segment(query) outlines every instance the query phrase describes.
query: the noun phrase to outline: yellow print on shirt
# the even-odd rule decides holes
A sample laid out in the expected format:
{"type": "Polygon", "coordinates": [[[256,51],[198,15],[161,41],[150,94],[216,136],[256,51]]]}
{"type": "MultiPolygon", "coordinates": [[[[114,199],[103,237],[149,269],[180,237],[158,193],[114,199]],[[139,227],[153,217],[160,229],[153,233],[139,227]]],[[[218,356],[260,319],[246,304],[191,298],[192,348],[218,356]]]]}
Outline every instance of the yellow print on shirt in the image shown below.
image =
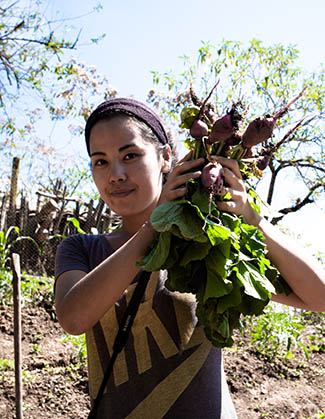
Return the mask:
{"type": "MultiPolygon", "coordinates": [[[[172,379],[175,393],[175,380],[179,381],[176,387],[182,392],[205,361],[211,347],[205,338],[202,326],[194,328],[190,307],[196,299],[192,294],[173,293],[173,303],[181,340],[179,348],[152,307],[153,301],[158,279],[158,273],[154,273],[148,284],[143,304],[141,303],[131,331],[132,332],[138,372],[140,375],[152,367],[152,362],[147,331],[149,330],[164,358],[169,359],[178,353],[199,345],[198,349],[182,363],[167,377],[162,381],[146,402],[141,403],[137,409],[145,408],[146,403],[151,403],[159,393],[158,388],[163,391],[162,387],[169,386],[172,379]]],[[[91,397],[95,397],[103,377],[103,372],[93,334],[89,333],[87,337],[89,356],[89,372],[91,397]]],[[[114,308],[107,312],[100,322],[104,334],[106,347],[110,355],[112,355],[114,339],[118,330],[118,322],[114,308]]],[[[124,349],[117,357],[113,371],[115,386],[119,386],[129,380],[125,353],[124,349]]],[[[132,284],[127,290],[126,299],[128,303],[136,285],[132,284]]],[[[177,392],[171,397],[176,396],[177,392]]],[[[170,406],[169,401],[166,405],[170,406]]]]}

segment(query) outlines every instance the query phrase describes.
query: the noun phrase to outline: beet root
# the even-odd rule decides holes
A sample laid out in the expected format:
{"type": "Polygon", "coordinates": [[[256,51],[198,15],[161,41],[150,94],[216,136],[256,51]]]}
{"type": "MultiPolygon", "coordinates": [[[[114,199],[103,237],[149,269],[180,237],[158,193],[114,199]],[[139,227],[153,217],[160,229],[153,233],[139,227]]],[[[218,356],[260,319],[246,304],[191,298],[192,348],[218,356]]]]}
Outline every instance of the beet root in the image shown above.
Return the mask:
{"type": "Polygon", "coordinates": [[[270,153],[258,157],[258,158],[256,161],[256,165],[258,169],[262,171],[266,169],[266,168],[269,164],[272,158],[272,153],[270,153]]]}
{"type": "Polygon", "coordinates": [[[216,195],[220,195],[222,192],[224,184],[223,168],[218,162],[212,163],[210,162],[203,168],[201,176],[201,181],[203,186],[208,190],[216,195]]]}
{"type": "Polygon", "coordinates": [[[226,114],[226,115],[216,120],[216,122],[214,123],[209,136],[208,141],[209,144],[212,144],[216,142],[224,142],[232,136],[234,132],[234,128],[232,123],[232,119],[230,114],[226,114]]]}
{"type": "Polygon", "coordinates": [[[249,148],[261,143],[265,141],[270,138],[273,132],[276,120],[272,117],[268,116],[262,117],[264,118],[259,117],[252,121],[248,126],[242,137],[242,143],[244,147],[249,148]]]}
{"type": "Polygon", "coordinates": [[[200,120],[195,120],[190,129],[190,135],[197,140],[199,140],[203,138],[204,136],[208,136],[209,133],[208,126],[204,121],[200,120]]]}

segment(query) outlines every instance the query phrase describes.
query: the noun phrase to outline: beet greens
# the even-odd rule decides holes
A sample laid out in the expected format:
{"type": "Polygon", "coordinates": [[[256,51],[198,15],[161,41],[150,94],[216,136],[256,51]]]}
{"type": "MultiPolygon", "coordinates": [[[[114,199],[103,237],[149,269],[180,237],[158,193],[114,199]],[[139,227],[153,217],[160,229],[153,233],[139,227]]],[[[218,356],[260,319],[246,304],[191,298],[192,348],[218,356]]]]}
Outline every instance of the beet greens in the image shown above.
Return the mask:
{"type": "MultiPolygon", "coordinates": [[[[246,118],[246,107],[239,101],[233,104],[224,116],[219,117],[215,114],[213,106],[208,103],[218,82],[204,101],[198,100],[191,85],[190,92],[193,103],[181,110],[181,127],[189,130],[193,146],[192,158],[204,157],[207,161],[202,168],[202,174],[200,180],[192,180],[187,183],[187,193],[184,199],[164,203],[154,210],[150,219],[153,227],[160,233],[149,254],[139,263],[146,271],[168,270],[168,279],[165,284],[168,290],[195,294],[197,302],[196,313],[208,339],[217,347],[231,346],[233,342],[233,330],[240,327],[241,315],[260,315],[270,300],[272,293],[291,293],[290,289],[267,257],[263,234],[255,227],[246,224],[244,219],[233,214],[219,211],[217,205],[217,201],[231,199],[227,191],[222,166],[210,157],[216,155],[238,159],[244,180],[255,175],[260,175],[269,164],[277,150],[303,121],[303,119],[276,144],[266,143],[272,136],[276,121],[288,111],[290,106],[302,96],[305,89],[295,98],[273,116],[268,115],[254,119],[243,129],[246,118]]],[[[258,198],[254,190],[247,184],[248,191],[252,198],[258,198]]],[[[259,206],[254,202],[255,209],[259,212],[259,206]]]]}

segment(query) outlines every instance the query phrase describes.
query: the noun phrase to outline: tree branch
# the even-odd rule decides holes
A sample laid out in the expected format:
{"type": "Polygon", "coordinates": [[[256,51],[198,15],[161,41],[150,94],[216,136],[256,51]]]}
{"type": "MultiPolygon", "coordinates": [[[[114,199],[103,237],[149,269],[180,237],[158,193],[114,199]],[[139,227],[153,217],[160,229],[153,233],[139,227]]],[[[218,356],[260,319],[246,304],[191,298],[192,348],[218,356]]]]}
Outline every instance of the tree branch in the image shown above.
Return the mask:
{"type": "Polygon", "coordinates": [[[307,195],[301,200],[299,197],[296,201],[296,204],[291,207],[284,208],[278,211],[278,212],[283,214],[283,216],[273,218],[271,221],[272,224],[277,224],[285,215],[289,213],[296,212],[306,205],[314,202],[314,200],[310,198],[313,194],[318,188],[323,187],[325,190],[325,185],[321,183],[318,183],[311,187],[307,195]]]}

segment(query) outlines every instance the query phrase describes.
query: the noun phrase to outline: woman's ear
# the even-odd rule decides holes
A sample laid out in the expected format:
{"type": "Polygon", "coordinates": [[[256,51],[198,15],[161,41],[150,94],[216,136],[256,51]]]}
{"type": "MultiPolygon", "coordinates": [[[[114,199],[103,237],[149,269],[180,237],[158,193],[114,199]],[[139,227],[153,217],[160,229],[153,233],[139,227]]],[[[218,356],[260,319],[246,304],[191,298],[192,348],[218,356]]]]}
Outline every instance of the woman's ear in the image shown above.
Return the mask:
{"type": "Polygon", "coordinates": [[[172,162],[172,154],[171,149],[169,145],[165,145],[164,149],[162,153],[163,162],[162,163],[162,171],[163,173],[167,173],[171,170],[172,162]]]}

